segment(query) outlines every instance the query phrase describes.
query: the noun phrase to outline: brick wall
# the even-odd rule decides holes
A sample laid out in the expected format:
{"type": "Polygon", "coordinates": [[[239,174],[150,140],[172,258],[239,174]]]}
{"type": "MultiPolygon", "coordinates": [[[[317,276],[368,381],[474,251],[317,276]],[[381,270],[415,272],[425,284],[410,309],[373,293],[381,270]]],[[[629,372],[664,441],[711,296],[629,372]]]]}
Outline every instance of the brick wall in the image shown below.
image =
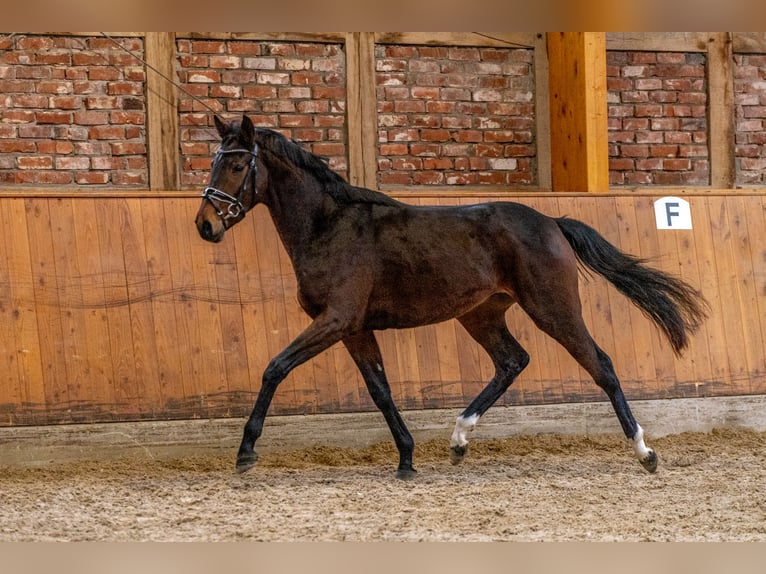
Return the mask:
{"type": "MultiPolygon", "coordinates": [[[[345,56],[339,44],[177,39],[179,78],[185,89],[199,98],[226,119],[237,119],[246,113],[257,126],[275,129],[294,139],[316,154],[327,158],[332,168],[347,178],[346,126],[345,121],[346,98],[345,56]]],[[[221,140],[213,127],[212,113],[201,104],[185,94],[179,94],[180,131],[182,166],[181,185],[198,187],[207,183],[211,158],[221,140]]]]}
{"type": "MultiPolygon", "coordinates": [[[[144,68],[140,62],[103,37],[42,36],[24,35],[0,41],[0,184],[61,185],[106,185],[122,187],[147,187],[148,179],[145,121],[144,68]]],[[[143,40],[139,38],[116,38],[122,47],[143,55],[143,40]]]]}
{"type": "Polygon", "coordinates": [[[456,185],[477,184],[515,186],[536,184],[536,145],[532,51],[524,49],[387,45],[377,45],[376,50],[376,73],[378,108],[378,180],[381,185],[456,185]]]}
{"type": "Polygon", "coordinates": [[[607,67],[610,185],[709,185],[706,60],[703,53],[608,51],[607,56],[607,67]]]}
{"type": "Polygon", "coordinates": [[[742,185],[752,184],[759,185],[766,185],[766,54],[756,55],[735,55],[734,89],[735,95],[736,142],[735,153],[737,184],[742,185]]]}

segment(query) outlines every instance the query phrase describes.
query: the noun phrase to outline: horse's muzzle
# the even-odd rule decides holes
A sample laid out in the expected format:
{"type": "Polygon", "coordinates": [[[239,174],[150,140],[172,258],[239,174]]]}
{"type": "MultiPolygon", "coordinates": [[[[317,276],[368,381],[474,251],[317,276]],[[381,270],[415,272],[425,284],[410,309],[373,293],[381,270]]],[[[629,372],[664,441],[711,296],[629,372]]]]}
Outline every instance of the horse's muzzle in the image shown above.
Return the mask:
{"type": "Polygon", "coordinates": [[[198,216],[196,223],[199,234],[204,240],[216,243],[221,241],[224,235],[225,229],[223,225],[215,226],[208,220],[198,216]]]}

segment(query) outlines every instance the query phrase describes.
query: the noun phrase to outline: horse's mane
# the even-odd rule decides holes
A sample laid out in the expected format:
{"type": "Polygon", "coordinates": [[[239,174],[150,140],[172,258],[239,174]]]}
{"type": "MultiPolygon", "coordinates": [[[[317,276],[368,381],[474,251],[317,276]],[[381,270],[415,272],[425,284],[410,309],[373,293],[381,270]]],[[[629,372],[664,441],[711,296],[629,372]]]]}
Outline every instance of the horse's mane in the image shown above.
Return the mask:
{"type": "Polygon", "coordinates": [[[342,177],[332,170],[322,158],[302,148],[299,144],[276,131],[264,128],[256,128],[256,138],[259,145],[300,168],[309,172],[320,184],[323,190],[339,204],[366,203],[394,206],[402,205],[400,202],[382,193],[364,188],[354,186],[345,181],[342,177]]]}

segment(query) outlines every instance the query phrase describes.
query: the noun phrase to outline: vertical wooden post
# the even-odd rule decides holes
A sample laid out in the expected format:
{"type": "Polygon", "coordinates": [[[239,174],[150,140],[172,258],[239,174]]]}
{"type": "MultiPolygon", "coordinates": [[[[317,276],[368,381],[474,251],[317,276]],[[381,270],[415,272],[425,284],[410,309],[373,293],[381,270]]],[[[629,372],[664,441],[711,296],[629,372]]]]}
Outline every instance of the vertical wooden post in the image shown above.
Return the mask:
{"type": "Polygon", "coordinates": [[[605,192],[609,189],[607,115],[606,62],[605,32],[552,32],[547,35],[550,85],[551,149],[552,191],[605,192]]]}
{"type": "Polygon", "coordinates": [[[710,185],[715,188],[730,188],[735,185],[736,173],[734,154],[735,146],[735,114],[732,42],[729,32],[712,33],[708,45],[708,74],[710,153],[710,185]]]}
{"type": "MultiPolygon", "coordinates": [[[[147,129],[150,189],[155,190],[174,190],[180,188],[180,158],[178,133],[177,88],[154,70],[147,67],[146,71],[147,99],[147,129]]],[[[175,80],[175,32],[147,32],[145,38],[145,56],[147,63],[167,77],[175,80]]]]}
{"type": "Polygon", "coordinates": [[[351,184],[372,189],[377,189],[377,106],[375,74],[374,33],[366,32],[346,33],[347,111],[348,132],[349,178],[351,184]]]}

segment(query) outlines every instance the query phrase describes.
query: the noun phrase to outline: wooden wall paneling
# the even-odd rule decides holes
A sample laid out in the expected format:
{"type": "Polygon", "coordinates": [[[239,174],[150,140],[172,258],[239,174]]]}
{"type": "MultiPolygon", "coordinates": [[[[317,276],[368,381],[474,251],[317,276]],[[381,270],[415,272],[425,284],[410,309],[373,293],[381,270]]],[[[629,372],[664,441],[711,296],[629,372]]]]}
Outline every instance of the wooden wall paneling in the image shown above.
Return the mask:
{"type": "Polygon", "coordinates": [[[733,203],[721,197],[711,197],[709,202],[711,218],[711,230],[717,251],[715,259],[718,285],[721,292],[722,300],[726,302],[726,308],[721,310],[724,314],[724,328],[729,368],[729,381],[716,382],[711,386],[724,385],[715,391],[728,393],[740,392],[746,389],[740,387],[740,383],[747,385],[748,376],[744,334],[742,326],[743,321],[730,321],[731,309],[742,308],[742,295],[738,282],[737,270],[733,230],[733,203]]]}
{"type": "Polygon", "coordinates": [[[13,320],[5,324],[12,325],[15,336],[15,355],[17,364],[18,384],[20,403],[31,410],[43,409],[45,405],[45,395],[41,348],[38,332],[38,319],[35,299],[25,203],[23,199],[18,198],[5,202],[0,202],[0,213],[2,229],[5,236],[4,246],[5,252],[3,260],[7,262],[7,270],[2,277],[3,284],[8,286],[13,320]]]}
{"type": "MultiPolygon", "coordinates": [[[[635,377],[635,388],[640,389],[634,396],[638,397],[651,395],[651,388],[647,382],[653,381],[656,373],[654,357],[652,350],[652,337],[654,326],[633,303],[621,295],[629,311],[626,320],[630,326],[631,345],[633,349],[633,377],[635,377]]],[[[651,201],[646,198],[620,197],[615,199],[619,228],[619,245],[622,250],[634,256],[641,257],[641,242],[637,212],[653,213],[653,206],[651,201]]],[[[621,375],[624,380],[626,375],[621,375]]]]}
{"type": "Polygon", "coordinates": [[[13,301],[13,305],[0,304],[0,323],[4,328],[0,329],[0,419],[5,419],[13,424],[16,407],[27,401],[27,394],[20,383],[22,378],[19,362],[21,345],[19,341],[17,325],[21,315],[14,299],[12,287],[15,282],[21,283],[23,267],[15,268],[11,261],[12,248],[7,247],[5,236],[10,229],[8,225],[9,217],[4,205],[0,207],[0,260],[9,264],[0,265],[0,302],[13,301]]]}
{"type": "MultiPolygon", "coordinates": [[[[601,347],[610,355],[617,375],[627,396],[641,397],[644,389],[638,382],[634,340],[630,318],[630,308],[633,304],[609,283],[603,280],[598,280],[600,288],[595,291],[603,293],[602,299],[596,299],[596,307],[593,312],[598,318],[597,323],[602,324],[603,333],[600,337],[593,333],[601,347]]],[[[615,197],[605,197],[598,200],[594,207],[593,221],[596,228],[608,241],[620,249],[629,251],[630,247],[622,245],[620,234],[620,214],[615,197]]]]}
{"type": "Polygon", "coordinates": [[[155,199],[150,201],[141,199],[141,223],[143,231],[146,272],[146,281],[147,295],[153,319],[152,341],[157,359],[157,399],[160,403],[160,407],[166,415],[177,416],[180,401],[184,396],[184,383],[188,365],[187,360],[188,352],[187,341],[182,338],[176,316],[176,307],[180,306],[179,292],[174,289],[171,268],[171,261],[168,247],[169,241],[167,226],[165,222],[164,200],[155,199]],[[185,352],[178,352],[182,347],[185,352]]]}
{"type": "Polygon", "coordinates": [[[212,362],[205,356],[204,350],[208,347],[203,338],[207,333],[201,329],[196,298],[195,279],[192,260],[195,252],[202,251],[202,247],[192,249],[186,238],[185,228],[189,225],[189,220],[184,216],[186,200],[173,198],[163,202],[165,226],[167,230],[168,268],[174,293],[178,293],[179,299],[174,307],[177,330],[176,338],[173,344],[178,348],[186,350],[181,354],[181,388],[177,390],[176,410],[179,416],[193,416],[207,406],[204,398],[209,387],[208,370],[212,362]]]}
{"type": "Polygon", "coordinates": [[[694,236],[697,249],[700,277],[698,288],[709,303],[710,307],[709,315],[702,329],[696,336],[695,345],[709,356],[711,367],[710,375],[708,379],[696,382],[698,388],[697,393],[705,393],[709,381],[722,380],[728,378],[727,352],[724,331],[724,321],[723,304],[719,287],[715,260],[717,256],[717,248],[711,230],[710,212],[708,198],[704,198],[698,201],[691,202],[691,210],[693,222],[697,222],[697,231],[694,236]],[[701,343],[704,337],[706,346],[701,343]]]}
{"type": "Polygon", "coordinates": [[[155,416],[163,411],[165,400],[158,348],[155,338],[156,328],[150,286],[149,254],[147,253],[142,200],[134,198],[124,200],[120,225],[123,250],[124,270],[127,292],[130,321],[137,386],[140,393],[139,400],[142,416],[155,416]]]}
{"type": "Polygon", "coordinates": [[[107,314],[109,335],[108,339],[110,347],[107,356],[111,361],[115,407],[122,417],[137,416],[141,411],[142,398],[145,393],[146,381],[138,381],[136,369],[127,284],[125,273],[125,260],[122,235],[124,199],[117,197],[113,200],[74,200],[84,209],[88,201],[93,201],[95,215],[99,223],[96,230],[101,251],[100,260],[105,302],[110,302],[107,314]]]}
{"type": "Polygon", "coordinates": [[[747,223],[750,240],[749,244],[750,256],[754,272],[753,282],[755,290],[758,295],[756,308],[750,310],[749,316],[753,318],[753,312],[760,320],[761,336],[764,343],[760,350],[755,363],[751,366],[753,377],[751,381],[751,392],[758,394],[766,393],[766,197],[753,198],[749,203],[747,213],[747,223]]]}
{"type": "Polygon", "coordinates": [[[749,229],[748,213],[756,212],[760,202],[758,198],[732,197],[727,201],[731,237],[732,259],[738,296],[739,310],[729,309],[729,315],[739,315],[743,320],[730,322],[741,327],[744,344],[744,360],[741,373],[735,374],[735,393],[740,394],[747,394],[752,392],[751,384],[753,375],[763,368],[766,349],[766,341],[763,337],[760,324],[764,316],[757,314],[759,297],[755,279],[756,269],[752,263],[751,257],[754,247],[751,243],[752,238],[764,238],[763,230],[749,229]],[[750,313],[761,320],[744,320],[750,313]]]}
{"type": "Polygon", "coordinates": [[[86,421],[88,416],[78,412],[93,392],[89,360],[97,358],[92,355],[87,343],[88,324],[81,308],[85,300],[83,289],[85,287],[79,267],[77,233],[81,223],[75,214],[72,198],[50,200],[51,207],[53,240],[53,257],[56,274],[60,282],[59,310],[63,329],[63,342],[67,372],[68,403],[66,408],[73,421],[86,421]]]}
{"type": "Polygon", "coordinates": [[[59,296],[59,279],[57,275],[53,253],[54,238],[51,229],[51,218],[49,200],[45,198],[36,198],[25,201],[32,268],[35,303],[37,309],[38,329],[44,380],[45,402],[43,406],[47,412],[43,415],[51,421],[60,421],[61,414],[58,407],[69,403],[68,377],[64,346],[64,333],[60,311],[59,296]]]}
{"type": "MultiPolygon", "coordinates": [[[[64,289],[72,294],[61,302],[61,312],[81,318],[82,331],[69,333],[66,337],[78,342],[87,350],[82,351],[86,374],[83,378],[84,394],[89,402],[97,408],[104,406],[113,408],[118,401],[116,378],[112,360],[114,356],[112,352],[109,319],[111,314],[106,305],[108,284],[124,282],[122,269],[113,270],[103,265],[107,261],[122,264],[122,253],[114,254],[102,252],[99,235],[99,229],[112,223],[109,219],[102,219],[103,211],[97,210],[97,200],[85,198],[67,200],[73,214],[74,251],[62,254],[63,258],[76,265],[76,271],[66,274],[67,278],[64,289]],[[81,292],[78,298],[74,290],[78,288],[81,292]]],[[[128,328],[126,324],[117,328],[128,328]]],[[[133,353],[126,353],[127,357],[131,357],[133,353]]]]}
{"type": "MultiPolygon", "coordinates": [[[[675,362],[669,345],[659,330],[650,319],[642,315],[640,319],[648,330],[650,335],[650,340],[641,339],[641,344],[646,346],[639,350],[639,357],[643,352],[651,355],[655,369],[652,377],[644,382],[644,389],[648,396],[661,396],[676,381],[675,368],[675,362]]],[[[672,255],[672,251],[664,247],[657,230],[652,197],[637,197],[635,210],[638,239],[638,250],[633,254],[646,260],[648,264],[655,268],[664,269],[667,264],[666,259],[672,255]]]]}
{"type": "Polygon", "coordinates": [[[179,217],[180,228],[178,232],[185,250],[190,252],[192,283],[196,292],[195,300],[196,316],[198,321],[201,374],[200,386],[203,390],[203,406],[206,411],[216,412],[220,398],[226,394],[228,382],[224,354],[224,344],[221,320],[221,303],[217,300],[216,277],[214,263],[221,252],[221,245],[208,243],[199,238],[193,223],[198,206],[198,202],[184,201],[180,208],[179,217]]]}
{"type": "MultiPolygon", "coordinates": [[[[698,332],[690,337],[689,347],[684,351],[682,357],[676,359],[676,385],[682,384],[686,381],[690,391],[701,381],[709,380],[713,378],[707,341],[707,321],[701,325],[698,332]]],[[[695,230],[677,230],[673,231],[657,231],[660,233],[675,236],[675,253],[673,257],[675,265],[669,265],[668,270],[689,283],[696,289],[700,289],[702,283],[701,272],[699,265],[700,257],[697,246],[696,234],[695,230]]],[[[697,221],[696,225],[700,224],[705,225],[705,221],[697,221]]],[[[690,199],[696,203],[695,198],[690,199]]]]}
{"type": "Polygon", "coordinates": [[[404,329],[385,331],[382,335],[394,338],[397,355],[397,360],[399,367],[399,380],[395,382],[395,387],[398,391],[400,397],[399,402],[402,408],[411,409],[423,409],[425,402],[419,362],[419,356],[417,349],[418,342],[414,329],[404,329]]]}
{"type": "MultiPolygon", "coordinates": [[[[244,335],[244,307],[242,299],[244,286],[240,285],[237,269],[238,261],[237,254],[238,250],[253,251],[249,245],[241,244],[231,232],[221,243],[212,246],[211,259],[207,264],[208,272],[206,280],[210,282],[210,297],[217,309],[221,332],[221,346],[213,351],[220,354],[224,368],[224,384],[215,400],[216,410],[230,415],[231,401],[237,396],[251,392],[248,357],[248,352],[244,335]]],[[[190,241],[200,243],[204,241],[197,234],[195,226],[189,224],[192,229],[190,241]]]]}

